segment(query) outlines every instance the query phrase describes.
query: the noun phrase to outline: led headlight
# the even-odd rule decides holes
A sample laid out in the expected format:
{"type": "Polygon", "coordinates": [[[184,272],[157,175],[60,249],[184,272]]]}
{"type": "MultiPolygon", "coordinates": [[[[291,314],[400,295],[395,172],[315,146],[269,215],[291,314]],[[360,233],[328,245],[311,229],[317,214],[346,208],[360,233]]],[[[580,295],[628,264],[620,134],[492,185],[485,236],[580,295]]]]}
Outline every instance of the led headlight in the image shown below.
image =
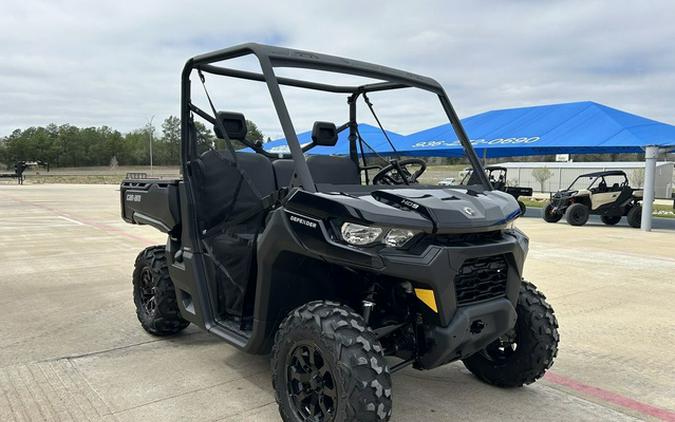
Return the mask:
{"type": "Polygon", "coordinates": [[[391,247],[401,247],[412,238],[415,234],[415,232],[406,229],[396,228],[392,228],[387,234],[384,238],[384,242],[386,246],[391,247]]]}
{"type": "Polygon", "coordinates": [[[343,239],[349,244],[357,246],[362,246],[370,244],[379,239],[383,231],[381,227],[367,226],[346,222],[341,227],[341,234],[343,239]]]}

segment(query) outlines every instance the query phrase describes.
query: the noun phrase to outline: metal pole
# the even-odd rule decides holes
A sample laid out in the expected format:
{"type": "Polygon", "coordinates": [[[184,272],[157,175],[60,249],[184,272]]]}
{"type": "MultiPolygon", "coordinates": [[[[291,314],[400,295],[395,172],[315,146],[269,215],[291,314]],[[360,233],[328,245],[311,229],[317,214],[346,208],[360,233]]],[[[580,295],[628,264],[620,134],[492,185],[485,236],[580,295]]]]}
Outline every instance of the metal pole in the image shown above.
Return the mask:
{"type": "Polygon", "coordinates": [[[652,225],[652,216],[653,204],[655,196],[655,179],[656,161],[659,149],[657,146],[647,146],[645,150],[645,172],[642,207],[641,224],[642,231],[651,231],[652,225]]]}
{"type": "Polygon", "coordinates": [[[150,119],[148,125],[149,140],[150,166],[150,176],[153,176],[153,152],[152,148],[153,140],[153,134],[152,123],[154,119],[154,114],[150,119]]]}

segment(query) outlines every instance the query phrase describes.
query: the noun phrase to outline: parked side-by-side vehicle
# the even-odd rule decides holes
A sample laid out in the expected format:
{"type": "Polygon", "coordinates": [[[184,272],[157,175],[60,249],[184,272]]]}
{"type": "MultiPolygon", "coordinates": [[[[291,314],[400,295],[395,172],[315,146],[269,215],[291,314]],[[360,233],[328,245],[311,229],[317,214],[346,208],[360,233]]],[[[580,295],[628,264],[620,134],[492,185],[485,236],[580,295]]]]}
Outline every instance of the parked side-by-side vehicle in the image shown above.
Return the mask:
{"type": "Polygon", "coordinates": [[[481,380],[500,387],[517,387],[537,381],[553,363],[558,349],[558,324],[552,308],[533,284],[523,279],[523,268],[528,249],[528,237],[512,225],[521,212],[515,197],[492,187],[443,88],[431,78],[378,65],[318,53],[256,44],[245,44],[189,58],[182,73],[181,104],[182,178],[173,179],[128,179],[121,184],[121,214],[126,222],[151,226],[167,234],[166,244],[147,248],[138,255],[133,273],[133,289],[137,315],[144,329],[155,335],[174,335],[192,323],[249,353],[271,353],[272,380],[281,416],[285,421],[387,421],[392,413],[391,373],[408,366],[425,371],[460,359],[481,380]],[[416,88],[430,94],[453,125],[476,175],[475,182],[465,186],[426,186],[417,182],[427,166],[419,159],[383,161],[381,165],[365,165],[364,140],[358,130],[358,104],[372,92],[385,99],[387,91],[416,88]],[[247,125],[244,113],[215,108],[237,98],[208,91],[208,82],[215,77],[236,78],[265,83],[291,153],[273,154],[246,139],[247,125]],[[280,86],[345,96],[347,122],[315,121],[311,143],[301,147],[280,86]],[[299,68],[370,78],[373,82],[343,85],[277,76],[277,68],[299,68]],[[335,145],[341,131],[348,131],[349,156],[304,155],[310,148],[335,145]],[[260,63],[261,73],[227,67],[228,60],[251,55],[260,63]],[[208,143],[196,129],[197,119],[212,124],[217,141],[208,143]],[[191,95],[195,85],[206,92],[202,106],[191,95]],[[235,151],[236,141],[248,149],[235,151]]]}
{"type": "Polygon", "coordinates": [[[643,194],[642,190],[632,188],[625,173],[620,170],[612,170],[585,174],[578,176],[567,189],[551,194],[549,203],[545,208],[543,217],[546,222],[553,223],[558,222],[564,215],[569,225],[580,226],[586,224],[590,215],[599,215],[603,223],[610,225],[615,225],[625,216],[628,223],[631,227],[639,228],[641,224],[641,203],[643,194]]]}
{"type": "MultiPolygon", "coordinates": [[[[521,210],[521,214],[524,215],[526,211],[526,204],[520,200],[520,197],[533,196],[533,189],[529,187],[510,186],[507,178],[508,170],[506,167],[495,165],[485,166],[484,169],[488,179],[491,184],[493,189],[507,193],[515,198],[521,210]]],[[[461,185],[468,185],[474,183],[473,174],[473,169],[469,168],[464,170],[461,185]]]]}

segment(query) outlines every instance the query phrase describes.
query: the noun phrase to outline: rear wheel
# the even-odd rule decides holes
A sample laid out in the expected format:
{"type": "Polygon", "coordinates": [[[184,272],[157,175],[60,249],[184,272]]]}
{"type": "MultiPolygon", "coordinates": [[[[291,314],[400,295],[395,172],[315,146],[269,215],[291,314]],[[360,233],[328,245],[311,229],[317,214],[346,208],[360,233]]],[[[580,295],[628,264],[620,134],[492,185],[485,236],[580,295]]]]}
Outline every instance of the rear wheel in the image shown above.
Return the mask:
{"type": "Polygon", "coordinates": [[[558,323],[551,306],[546,302],[545,296],[532,284],[523,280],[516,309],[517,319],[515,328],[510,332],[489,345],[481,351],[463,360],[464,365],[476,376],[481,380],[489,384],[501,387],[519,387],[533,382],[542,377],[546,371],[551,367],[557,354],[559,340],[558,323]]]}
{"type": "Polygon", "coordinates": [[[627,219],[628,223],[631,227],[638,228],[642,227],[641,226],[641,219],[642,209],[640,205],[634,205],[629,211],[627,215],[627,219]]]}
{"type": "Polygon", "coordinates": [[[145,330],[154,335],[162,336],[175,334],[186,328],[190,324],[180,314],[176,299],[175,288],[169,276],[166,260],[165,246],[153,246],[146,249],[140,253],[136,259],[133,275],[133,295],[138,319],[145,330]]]}
{"type": "Polygon", "coordinates": [[[580,203],[576,203],[571,205],[567,208],[566,215],[566,219],[569,224],[575,226],[581,226],[585,224],[588,220],[589,216],[589,211],[588,207],[580,203]]]}
{"type": "Polygon", "coordinates": [[[520,208],[521,214],[520,214],[521,216],[525,215],[526,209],[526,205],[521,201],[519,200],[517,201],[520,208]]]}
{"type": "Polygon", "coordinates": [[[603,215],[602,217],[601,215],[601,220],[604,224],[609,225],[615,225],[621,220],[621,216],[611,216],[603,215]]]}
{"type": "Polygon", "coordinates": [[[328,301],[314,301],[296,309],[282,322],[276,335],[271,359],[273,384],[280,413],[285,422],[316,421],[385,421],[390,418],[392,402],[390,374],[383,355],[383,350],[374,334],[366,325],[362,317],[347,307],[328,301]]]}

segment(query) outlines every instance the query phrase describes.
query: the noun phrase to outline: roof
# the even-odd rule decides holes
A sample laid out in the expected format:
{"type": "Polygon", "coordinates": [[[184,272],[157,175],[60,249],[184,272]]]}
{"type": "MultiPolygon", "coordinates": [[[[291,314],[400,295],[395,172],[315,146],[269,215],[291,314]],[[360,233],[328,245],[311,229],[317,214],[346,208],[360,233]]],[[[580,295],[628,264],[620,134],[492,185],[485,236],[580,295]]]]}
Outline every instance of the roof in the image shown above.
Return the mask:
{"type": "Polygon", "coordinates": [[[254,55],[261,60],[261,64],[269,62],[273,67],[293,67],[327,71],[355,75],[382,80],[387,82],[376,82],[360,86],[344,86],[316,83],[290,78],[277,78],[277,82],[283,85],[301,86],[307,88],[336,92],[375,91],[383,89],[398,89],[401,85],[416,87],[442,93],[442,86],[432,78],[393,68],[352,59],[315,52],[254,43],[245,43],[239,45],[198,55],[190,59],[186,64],[186,69],[197,68],[206,72],[262,81],[264,78],[262,74],[231,69],[214,64],[222,61],[249,55],[254,55]]]}
{"type": "MultiPolygon", "coordinates": [[[[495,157],[556,154],[569,153],[576,154],[595,153],[629,153],[642,152],[646,146],[660,146],[670,149],[675,149],[675,126],[629,113],[590,101],[496,110],[469,117],[461,120],[478,156],[495,157]]],[[[416,156],[440,156],[453,157],[462,156],[463,152],[450,124],[444,124],[405,136],[405,141],[395,146],[405,155],[416,156]]]]}
{"type": "Polygon", "coordinates": [[[604,171],[588,173],[580,175],[579,177],[590,177],[611,176],[626,176],[625,172],[620,170],[607,170],[609,171],[604,171]]]}
{"type": "MultiPolygon", "coordinates": [[[[543,167],[554,168],[585,169],[595,169],[618,168],[644,168],[645,162],[622,162],[616,161],[618,162],[505,162],[498,165],[509,168],[539,168],[543,167]]],[[[656,167],[667,166],[673,166],[675,163],[667,161],[656,162],[656,167]]]]}

